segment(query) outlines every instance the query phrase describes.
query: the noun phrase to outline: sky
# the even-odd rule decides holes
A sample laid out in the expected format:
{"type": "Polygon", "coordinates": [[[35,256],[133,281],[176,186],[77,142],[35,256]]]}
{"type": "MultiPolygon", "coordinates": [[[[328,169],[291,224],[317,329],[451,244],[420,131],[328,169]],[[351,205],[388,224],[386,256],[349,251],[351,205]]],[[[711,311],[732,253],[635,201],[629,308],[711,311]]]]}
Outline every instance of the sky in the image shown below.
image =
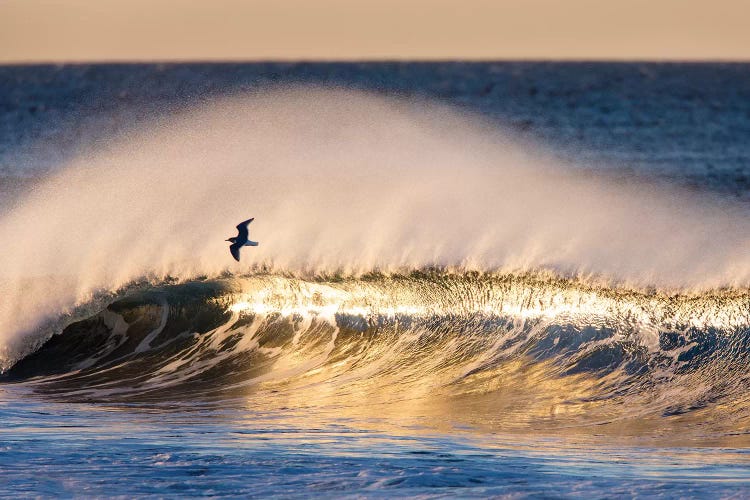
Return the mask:
{"type": "Polygon", "coordinates": [[[124,61],[235,60],[401,60],[424,59],[677,60],[750,60],[750,0],[242,0],[0,0],[0,63],[124,61]]]}

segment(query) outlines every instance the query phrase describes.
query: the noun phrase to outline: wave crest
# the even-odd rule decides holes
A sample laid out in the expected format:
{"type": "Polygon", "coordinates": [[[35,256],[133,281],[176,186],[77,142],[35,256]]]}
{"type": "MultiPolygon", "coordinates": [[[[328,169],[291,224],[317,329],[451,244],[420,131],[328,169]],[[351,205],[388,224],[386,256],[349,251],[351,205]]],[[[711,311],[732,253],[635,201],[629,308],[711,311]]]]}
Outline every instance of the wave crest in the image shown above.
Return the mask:
{"type": "Polygon", "coordinates": [[[579,281],[536,275],[422,273],[311,281],[275,275],[267,275],[166,285],[129,295],[89,318],[75,323],[6,373],[5,379],[25,380],[37,376],[31,383],[37,391],[75,400],[132,401],[172,401],[286,394],[289,398],[322,398],[318,405],[364,397],[390,404],[405,397],[488,405],[487,411],[506,411],[502,426],[548,425],[576,425],[609,420],[701,414],[722,408],[724,423],[745,421],[745,370],[750,352],[750,291],[735,291],[674,295],[593,286],[579,281]]]}
{"type": "Polygon", "coordinates": [[[393,100],[351,91],[301,88],[227,98],[164,120],[98,150],[85,154],[39,186],[0,220],[3,261],[0,271],[0,345],[5,363],[45,324],[102,294],[112,293],[142,277],[187,279],[247,271],[254,265],[299,274],[387,272],[432,267],[489,272],[523,272],[547,269],[564,276],[593,275],[620,283],[680,289],[726,286],[746,287],[750,282],[750,218],[745,205],[708,199],[667,188],[586,175],[550,160],[537,146],[516,143],[500,130],[459,112],[428,103],[393,100]],[[254,215],[253,236],[262,242],[238,267],[228,258],[224,240],[236,222],[254,215]]]}

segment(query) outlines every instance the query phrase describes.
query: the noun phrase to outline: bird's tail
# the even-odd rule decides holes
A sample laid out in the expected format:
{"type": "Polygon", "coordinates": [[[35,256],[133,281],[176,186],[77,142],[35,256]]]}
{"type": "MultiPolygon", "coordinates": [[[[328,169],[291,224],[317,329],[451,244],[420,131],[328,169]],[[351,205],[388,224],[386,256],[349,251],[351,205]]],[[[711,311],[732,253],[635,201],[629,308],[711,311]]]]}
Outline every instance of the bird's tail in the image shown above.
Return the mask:
{"type": "Polygon", "coordinates": [[[245,244],[245,246],[257,246],[260,244],[257,242],[248,240],[245,244]]]}

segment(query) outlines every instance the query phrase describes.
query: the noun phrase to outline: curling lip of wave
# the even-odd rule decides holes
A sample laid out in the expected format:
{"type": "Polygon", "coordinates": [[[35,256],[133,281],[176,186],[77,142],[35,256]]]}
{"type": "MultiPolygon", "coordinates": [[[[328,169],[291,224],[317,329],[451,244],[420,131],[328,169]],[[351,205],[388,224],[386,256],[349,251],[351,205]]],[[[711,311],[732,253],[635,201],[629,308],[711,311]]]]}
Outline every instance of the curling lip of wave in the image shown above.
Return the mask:
{"type": "MultiPolygon", "coordinates": [[[[749,417],[744,398],[750,324],[750,291],[727,291],[688,295],[671,295],[611,289],[551,276],[424,272],[405,275],[380,275],[311,281],[276,275],[261,275],[158,286],[128,296],[70,326],[35,353],[18,362],[5,377],[25,381],[38,392],[76,401],[146,402],[244,398],[261,391],[261,407],[303,398],[305,404],[357,408],[363,394],[374,403],[397,404],[400,398],[439,401],[438,407],[456,399],[475,408],[487,404],[490,415],[503,415],[501,425],[507,428],[554,421],[562,425],[583,425],[615,419],[703,413],[698,418],[733,430],[749,417]]],[[[673,428],[675,433],[691,431],[689,426],[673,428]]]]}
{"type": "Polygon", "coordinates": [[[240,220],[247,207],[237,207],[236,199],[252,200],[252,211],[264,217],[256,237],[267,244],[258,248],[255,264],[293,273],[359,272],[440,267],[487,271],[550,269],[565,275],[595,275],[636,286],[689,287],[747,286],[750,281],[750,222],[745,205],[693,196],[677,190],[622,183],[581,174],[558,165],[530,145],[516,144],[487,123],[441,106],[389,99],[352,91],[299,88],[221,99],[162,121],[104,148],[83,155],[40,186],[0,221],[0,241],[4,241],[0,312],[0,353],[6,362],[24,356],[39,340],[38,327],[91,300],[92,294],[116,290],[140,278],[219,276],[227,267],[223,238],[228,221],[240,220]],[[54,245],[36,245],[40,233],[54,245]],[[169,236],[178,231],[185,236],[177,241],[169,236]]]}

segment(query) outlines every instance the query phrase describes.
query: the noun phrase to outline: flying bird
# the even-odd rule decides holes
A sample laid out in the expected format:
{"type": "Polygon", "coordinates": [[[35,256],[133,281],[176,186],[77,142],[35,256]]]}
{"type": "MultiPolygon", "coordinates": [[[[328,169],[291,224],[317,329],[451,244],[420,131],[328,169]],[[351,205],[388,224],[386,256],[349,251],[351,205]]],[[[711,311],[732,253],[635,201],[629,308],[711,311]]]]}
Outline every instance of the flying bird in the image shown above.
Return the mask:
{"type": "Polygon", "coordinates": [[[249,234],[247,226],[255,219],[251,218],[237,225],[238,235],[237,237],[232,237],[226,240],[232,243],[229,247],[230,252],[234,259],[239,262],[240,260],[240,248],[244,246],[258,246],[258,242],[250,241],[248,237],[249,234]]]}

